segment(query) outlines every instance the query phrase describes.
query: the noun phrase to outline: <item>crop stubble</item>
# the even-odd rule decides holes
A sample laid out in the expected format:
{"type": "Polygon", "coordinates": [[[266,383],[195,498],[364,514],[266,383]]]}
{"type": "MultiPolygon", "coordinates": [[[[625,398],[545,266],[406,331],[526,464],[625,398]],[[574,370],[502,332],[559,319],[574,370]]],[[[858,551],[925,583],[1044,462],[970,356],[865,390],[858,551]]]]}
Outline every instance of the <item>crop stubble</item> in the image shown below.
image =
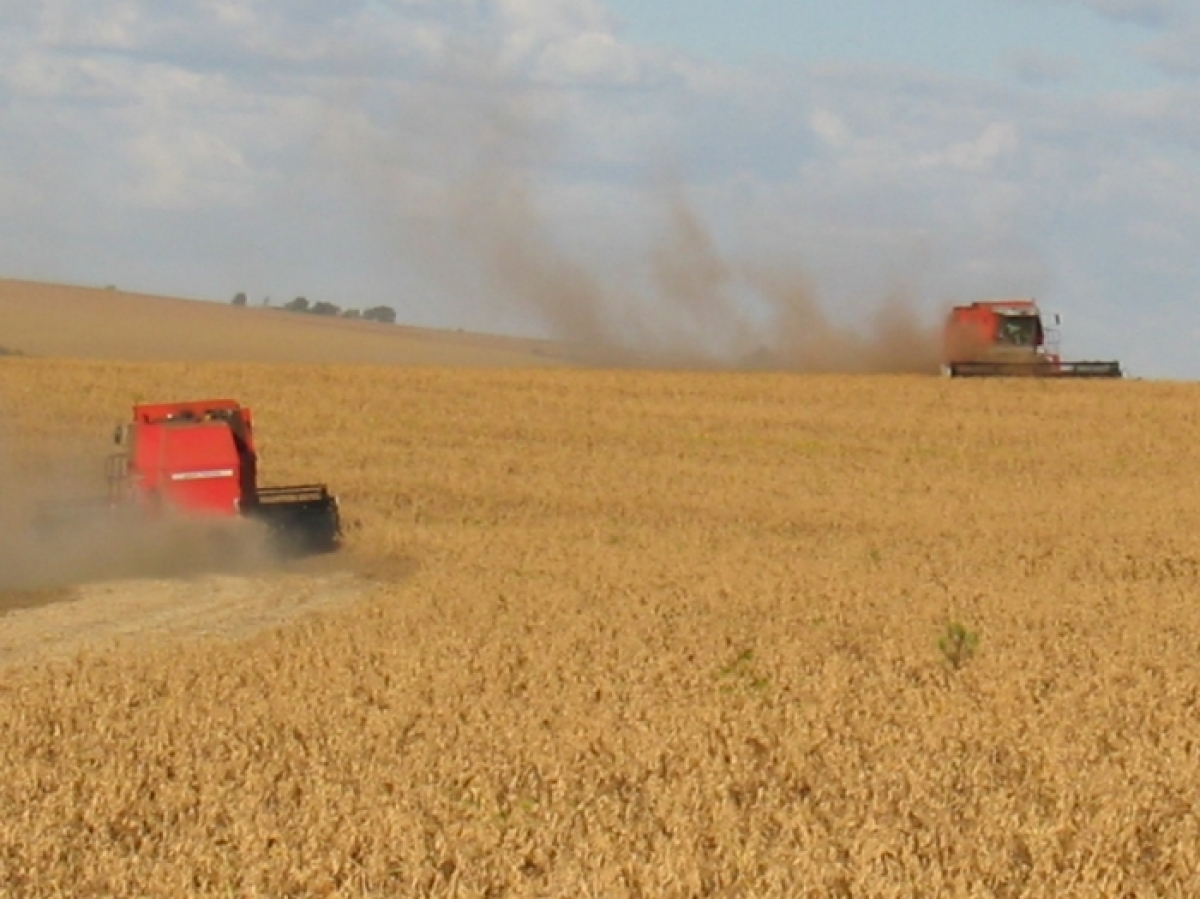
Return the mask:
{"type": "Polygon", "coordinates": [[[343,499],[355,563],[384,571],[398,559],[413,570],[357,603],[243,639],[108,651],[5,669],[0,701],[0,895],[151,895],[1044,896],[1195,895],[1200,889],[1197,577],[1200,571],[1200,507],[1185,488],[1200,445],[1195,387],[1160,384],[957,383],[930,379],[41,362],[15,359],[0,364],[0,387],[22,463],[36,468],[37,450],[65,437],[104,431],[136,395],[233,394],[255,405],[270,481],[327,478],[343,499]],[[951,621],[980,634],[977,656],[952,670],[936,645],[951,621]]]}

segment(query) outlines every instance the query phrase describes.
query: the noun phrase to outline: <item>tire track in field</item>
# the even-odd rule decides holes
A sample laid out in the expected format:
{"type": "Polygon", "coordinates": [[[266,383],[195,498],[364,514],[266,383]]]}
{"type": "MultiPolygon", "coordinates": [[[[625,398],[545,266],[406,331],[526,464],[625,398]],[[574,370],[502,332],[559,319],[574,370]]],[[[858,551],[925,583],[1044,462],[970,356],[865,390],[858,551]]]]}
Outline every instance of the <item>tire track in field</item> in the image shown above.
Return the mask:
{"type": "Polygon", "coordinates": [[[156,647],[168,642],[207,638],[237,639],[280,626],[303,615],[351,604],[365,595],[372,584],[349,570],[320,574],[275,573],[258,576],[211,575],[187,579],[147,579],[116,581],[61,590],[0,596],[0,610],[11,609],[0,617],[0,665],[24,664],[71,657],[83,651],[102,650],[135,644],[156,647]]]}

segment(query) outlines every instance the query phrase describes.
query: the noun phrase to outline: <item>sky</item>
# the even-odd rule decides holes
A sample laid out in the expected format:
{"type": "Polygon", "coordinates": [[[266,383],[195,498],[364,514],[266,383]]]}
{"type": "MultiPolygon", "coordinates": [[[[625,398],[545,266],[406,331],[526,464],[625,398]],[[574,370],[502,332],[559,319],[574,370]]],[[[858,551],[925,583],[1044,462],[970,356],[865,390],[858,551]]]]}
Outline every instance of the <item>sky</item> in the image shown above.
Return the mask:
{"type": "Polygon", "coordinates": [[[1134,377],[1200,379],[1200,6],[1192,0],[413,0],[83,0],[0,2],[0,276],[97,285],[223,301],[244,290],[254,303],[303,296],[351,307],[391,304],[407,324],[611,342],[638,348],[687,346],[722,359],[772,343],[782,303],[809,302],[838,327],[868,330],[885,306],[933,323],[951,302],[1028,295],[1062,316],[1062,351],[1071,358],[1119,359],[1134,377]]]}

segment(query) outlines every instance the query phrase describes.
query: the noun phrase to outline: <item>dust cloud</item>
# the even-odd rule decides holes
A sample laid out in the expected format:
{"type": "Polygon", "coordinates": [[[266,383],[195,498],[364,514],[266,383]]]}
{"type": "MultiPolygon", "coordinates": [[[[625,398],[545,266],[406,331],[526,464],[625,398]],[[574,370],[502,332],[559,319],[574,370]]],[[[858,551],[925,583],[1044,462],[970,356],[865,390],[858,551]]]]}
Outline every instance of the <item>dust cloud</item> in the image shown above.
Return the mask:
{"type": "Polygon", "coordinates": [[[78,473],[95,467],[95,460],[73,468],[63,463],[50,470],[31,471],[0,451],[0,591],[27,591],[69,587],[97,581],[134,578],[174,578],[210,573],[241,573],[268,569],[279,562],[265,530],[248,521],[212,522],[169,516],[151,520],[136,509],[111,505],[96,481],[78,473]]]}
{"type": "Polygon", "coordinates": [[[505,78],[480,70],[478,63],[456,80],[483,86],[456,103],[443,78],[410,85],[409,107],[395,119],[425,124],[425,136],[391,126],[340,123],[327,129],[335,134],[357,133],[355,139],[338,139],[326,147],[374,212],[389,263],[397,257],[430,275],[446,296],[463,296],[465,267],[478,276],[476,312],[496,314],[497,309],[539,324],[547,336],[570,346],[580,359],[605,365],[841,372],[937,373],[940,353],[937,328],[922,320],[915,302],[901,292],[855,306],[850,325],[835,323],[822,306],[816,286],[794,258],[750,261],[724,252],[677,176],[653,172],[639,192],[660,223],[653,235],[623,263],[603,265],[573,257],[562,248],[539,205],[544,179],[554,170],[556,141],[535,123],[546,116],[518,87],[498,88],[505,78]],[[422,153],[408,148],[422,139],[428,141],[422,153]],[[415,209],[417,224],[405,218],[415,209]]]}
{"type": "Polygon", "coordinates": [[[483,273],[486,294],[502,300],[509,309],[535,317],[552,338],[572,346],[584,359],[599,364],[662,368],[762,369],[813,372],[937,373],[939,362],[938,331],[922,321],[914,304],[901,293],[887,297],[867,311],[860,327],[837,326],[826,316],[813,283],[794,263],[753,264],[726,255],[678,183],[662,183],[646,189],[649,200],[663,211],[661,231],[633,267],[647,271],[648,287],[622,289],[557,246],[546,222],[540,215],[532,179],[513,168],[489,164],[471,177],[450,187],[449,209],[456,246],[441,249],[440,257],[472,260],[483,273]]]}

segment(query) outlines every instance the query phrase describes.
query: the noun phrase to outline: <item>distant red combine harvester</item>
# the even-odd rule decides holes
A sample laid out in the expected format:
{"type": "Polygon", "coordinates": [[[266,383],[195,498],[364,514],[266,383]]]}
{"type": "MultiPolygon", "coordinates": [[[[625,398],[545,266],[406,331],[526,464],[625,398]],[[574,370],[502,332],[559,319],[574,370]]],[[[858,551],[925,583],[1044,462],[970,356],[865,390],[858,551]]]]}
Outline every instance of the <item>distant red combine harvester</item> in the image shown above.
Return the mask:
{"type": "Polygon", "coordinates": [[[1011,376],[1073,378],[1121,378],[1121,365],[1114,361],[1086,361],[1064,362],[1058,354],[1054,332],[1047,328],[1036,302],[1030,298],[979,302],[952,307],[946,320],[943,349],[943,371],[953,377],[1000,377],[1011,376]]]}
{"type": "Polygon", "coordinates": [[[134,405],[132,421],[117,428],[114,439],[125,451],[109,458],[107,471],[112,502],[119,505],[133,505],[151,513],[172,510],[195,516],[254,519],[265,523],[287,550],[317,553],[335,548],[341,538],[339,503],[323,483],[264,488],[258,484],[257,459],[251,410],[231,399],[134,405]]]}

